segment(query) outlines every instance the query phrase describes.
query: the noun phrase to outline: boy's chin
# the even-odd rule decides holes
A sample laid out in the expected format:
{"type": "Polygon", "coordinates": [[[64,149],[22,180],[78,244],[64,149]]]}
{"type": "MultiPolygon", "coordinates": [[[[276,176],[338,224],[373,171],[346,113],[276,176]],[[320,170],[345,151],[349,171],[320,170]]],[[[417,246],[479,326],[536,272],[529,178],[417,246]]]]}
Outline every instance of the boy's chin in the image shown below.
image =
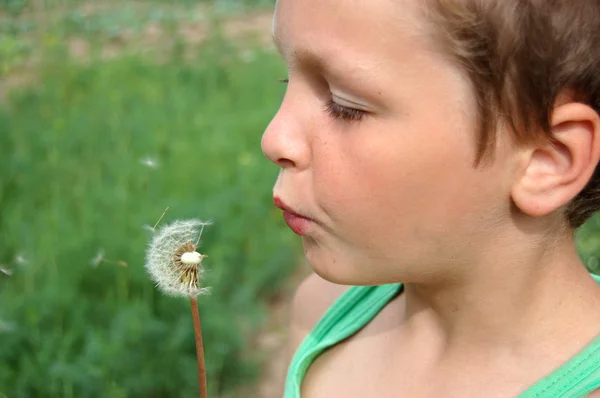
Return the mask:
{"type": "Polygon", "coordinates": [[[352,249],[333,251],[316,243],[312,245],[305,242],[304,249],[306,261],[315,273],[325,280],[339,285],[362,286],[372,286],[399,283],[412,283],[419,284],[438,283],[440,278],[435,276],[444,274],[434,266],[424,266],[431,263],[419,258],[398,258],[393,261],[376,261],[359,253],[347,254],[352,249]]]}
{"type": "Polygon", "coordinates": [[[306,259],[312,270],[322,278],[332,283],[341,285],[362,286],[385,284],[385,282],[377,280],[376,275],[370,267],[366,264],[349,258],[320,255],[316,253],[306,252],[306,259]]]}
{"type": "Polygon", "coordinates": [[[319,249],[307,249],[305,246],[305,257],[307,262],[314,272],[320,276],[323,279],[332,283],[343,285],[356,285],[358,281],[354,271],[353,273],[347,263],[341,259],[325,254],[319,249]]]}

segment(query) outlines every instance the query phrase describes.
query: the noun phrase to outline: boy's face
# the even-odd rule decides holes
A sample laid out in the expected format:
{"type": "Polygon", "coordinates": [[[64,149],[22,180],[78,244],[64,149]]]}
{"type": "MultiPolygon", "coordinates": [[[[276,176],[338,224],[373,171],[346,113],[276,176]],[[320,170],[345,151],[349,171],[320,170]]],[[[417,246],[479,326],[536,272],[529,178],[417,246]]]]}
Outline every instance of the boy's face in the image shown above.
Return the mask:
{"type": "Polygon", "coordinates": [[[515,170],[510,161],[511,146],[499,138],[494,161],[488,166],[475,168],[477,125],[473,97],[466,79],[432,48],[418,10],[422,0],[278,0],[274,21],[274,32],[288,66],[289,84],[281,106],[263,136],[262,147],[265,154],[282,168],[273,193],[297,212],[315,220],[306,230],[303,239],[307,259],[315,271],[330,281],[346,284],[381,284],[400,280],[408,282],[439,273],[441,265],[448,276],[453,270],[449,263],[459,265],[473,260],[478,248],[486,244],[510,216],[510,186],[515,170]],[[326,109],[333,99],[333,110],[326,109]],[[340,117],[345,111],[347,119],[340,117]]]}

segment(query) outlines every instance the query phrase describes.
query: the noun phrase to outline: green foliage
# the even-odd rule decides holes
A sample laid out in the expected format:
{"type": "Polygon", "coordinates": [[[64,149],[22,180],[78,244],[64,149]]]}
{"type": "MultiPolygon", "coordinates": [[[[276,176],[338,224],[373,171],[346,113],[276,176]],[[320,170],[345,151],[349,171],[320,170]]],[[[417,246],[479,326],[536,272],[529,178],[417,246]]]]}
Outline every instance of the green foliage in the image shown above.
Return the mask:
{"type": "Polygon", "coordinates": [[[579,229],[576,234],[579,253],[584,263],[591,272],[600,275],[600,214],[596,214],[579,229]]]}
{"type": "Polygon", "coordinates": [[[29,0],[0,0],[0,10],[3,10],[14,15],[14,14],[18,14],[22,12],[27,6],[29,2],[29,0]]]}
{"type": "MultiPolygon", "coordinates": [[[[143,271],[144,252],[151,235],[143,225],[153,225],[166,207],[171,207],[164,220],[195,217],[215,221],[204,232],[201,252],[208,254],[206,285],[211,286],[213,295],[199,299],[211,396],[220,398],[248,396],[246,388],[255,381],[261,353],[252,351],[252,338],[265,319],[264,301],[275,294],[294,266],[298,245],[271,204],[271,190],[277,171],[260,153],[260,136],[279,103],[284,89],[275,82],[286,74],[276,55],[258,48],[240,48],[215,36],[190,61],[185,43],[174,36],[169,46],[147,56],[125,51],[112,60],[102,60],[102,47],[126,31],[141,32],[152,21],[175,33],[180,22],[194,21],[195,15],[172,5],[194,5],[195,1],[148,0],[100,9],[89,16],[76,7],[69,7],[41,32],[41,21],[24,13],[18,18],[0,18],[0,78],[13,76],[33,58],[38,64],[27,88],[13,92],[0,109],[0,266],[13,270],[12,278],[0,273],[0,398],[91,397],[189,397],[198,395],[193,331],[189,303],[159,294],[143,271]],[[71,37],[83,38],[90,46],[90,60],[69,58],[66,46],[71,37]],[[127,268],[104,262],[95,267],[90,263],[101,248],[111,260],[126,261],[127,268]],[[150,158],[158,167],[148,167],[150,158]]],[[[577,238],[584,261],[596,272],[600,253],[600,223],[598,216],[583,226],[577,238]]],[[[273,1],[228,1],[211,1],[216,10],[239,11],[249,4],[269,4],[273,1]]],[[[0,0],[0,9],[17,14],[27,9],[31,0],[0,0]]],[[[82,4],[74,0],[47,0],[49,6],[82,4]]]]}
{"type": "MultiPolygon", "coordinates": [[[[250,7],[273,6],[276,0],[142,0],[137,3],[148,4],[162,4],[170,6],[174,5],[179,6],[205,4],[228,11],[244,9],[250,7]]],[[[57,7],[65,7],[69,8],[89,4],[90,0],[0,0],[0,11],[4,10],[12,15],[18,15],[30,8],[35,8],[47,10],[51,10],[57,7]]]]}
{"type": "Polygon", "coordinates": [[[299,249],[271,202],[271,190],[277,171],[260,153],[260,137],[280,101],[284,89],[275,81],[285,73],[281,62],[270,52],[254,49],[255,61],[242,60],[240,49],[217,38],[204,45],[194,61],[186,62],[177,48],[158,63],[138,55],[123,55],[107,62],[96,59],[87,65],[61,56],[65,50],[58,45],[44,62],[33,86],[14,92],[0,112],[0,263],[13,268],[13,277],[0,276],[0,397],[189,397],[198,395],[193,329],[188,301],[161,296],[144,273],[144,251],[151,234],[142,226],[153,225],[166,207],[171,206],[163,222],[179,218],[197,217],[215,222],[204,231],[201,252],[208,254],[206,285],[212,286],[212,295],[199,300],[205,342],[210,397],[230,397],[257,377],[257,354],[251,351],[251,339],[265,318],[264,301],[276,292],[293,267],[299,249]],[[109,259],[126,261],[127,268],[108,263],[91,266],[91,260],[101,248],[109,259]],[[157,168],[144,163],[146,156],[157,162],[157,168]]]}
{"type": "Polygon", "coordinates": [[[12,35],[4,35],[0,37],[0,78],[11,71],[17,66],[23,62],[25,56],[29,54],[31,50],[30,46],[25,42],[21,40],[17,37],[12,35]]]}

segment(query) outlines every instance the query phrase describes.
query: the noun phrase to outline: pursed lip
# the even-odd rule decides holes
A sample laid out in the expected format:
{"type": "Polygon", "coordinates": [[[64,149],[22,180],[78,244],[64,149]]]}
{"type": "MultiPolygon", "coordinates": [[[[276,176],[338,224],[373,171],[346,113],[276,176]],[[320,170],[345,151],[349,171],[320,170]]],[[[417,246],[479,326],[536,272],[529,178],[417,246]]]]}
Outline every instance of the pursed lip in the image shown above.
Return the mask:
{"type": "Polygon", "coordinates": [[[286,223],[290,228],[293,232],[300,236],[306,235],[310,229],[313,224],[313,220],[294,211],[291,207],[287,205],[278,197],[274,195],[273,200],[276,207],[280,208],[283,212],[283,216],[286,223]]]}
{"type": "Polygon", "coordinates": [[[274,196],[273,199],[274,205],[278,208],[295,216],[307,219],[313,221],[311,218],[301,214],[297,212],[280,199],[278,196],[274,196]]]}

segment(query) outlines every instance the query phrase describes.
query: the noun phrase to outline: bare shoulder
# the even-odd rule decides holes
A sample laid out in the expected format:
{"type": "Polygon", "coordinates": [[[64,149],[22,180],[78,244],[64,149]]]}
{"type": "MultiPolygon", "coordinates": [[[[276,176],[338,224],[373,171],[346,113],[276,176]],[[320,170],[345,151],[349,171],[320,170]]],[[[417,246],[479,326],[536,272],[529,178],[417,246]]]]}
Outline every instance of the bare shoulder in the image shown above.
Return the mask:
{"type": "Polygon", "coordinates": [[[291,311],[290,338],[290,346],[291,354],[293,354],[306,336],[313,328],[326,311],[350,286],[335,284],[324,279],[315,273],[312,273],[301,282],[297,289],[292,302],[291,311]]]}
{"type": "Polygon", "coordinates": [[[599,389],[592,391],[588,396],[588,398],[600,398],[600,389],[599,389]]]}

